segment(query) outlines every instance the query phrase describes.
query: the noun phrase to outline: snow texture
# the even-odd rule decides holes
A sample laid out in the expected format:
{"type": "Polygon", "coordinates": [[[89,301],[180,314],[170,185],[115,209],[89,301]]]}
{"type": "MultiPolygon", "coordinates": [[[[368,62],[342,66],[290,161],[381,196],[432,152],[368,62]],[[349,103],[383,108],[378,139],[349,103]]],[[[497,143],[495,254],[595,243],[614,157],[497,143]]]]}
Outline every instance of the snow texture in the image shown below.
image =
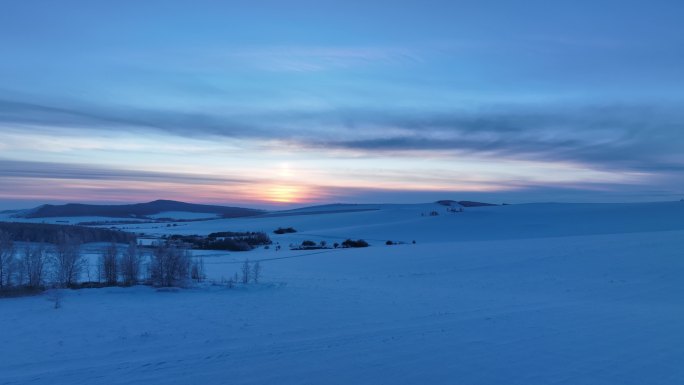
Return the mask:
{"type": "Polygon", "coordinates": [[[262,284],[228,288],[210,285],[162,292],[148,287],[64,290],[61,309],[54,309],[46,296],[0,299],[0,384],[482,384],[535,385],[564,384],[677,385],[684,379],[684,278],[684,202],[641,204],[542,204],[473,208],[451,215],[437,205],[384,205],[375,210],[190,222],[174,228],[140,225],[144,232],[202,234],[216,231],[273,230],[280,226],[297,228],[298,233],[271,236],[277,243],[362,238],[372,241],[370,248],[303,251],[260,249],[245,253],[202,252],[210,279],[221,280],[238,272],[244,259],[260,260],[263,272],[262,284]],[[410,242],[404,245],[384,246],[387,239],[410,242]],[[431,210],[440,210],[439,216],[421,216],[431,210]]]}

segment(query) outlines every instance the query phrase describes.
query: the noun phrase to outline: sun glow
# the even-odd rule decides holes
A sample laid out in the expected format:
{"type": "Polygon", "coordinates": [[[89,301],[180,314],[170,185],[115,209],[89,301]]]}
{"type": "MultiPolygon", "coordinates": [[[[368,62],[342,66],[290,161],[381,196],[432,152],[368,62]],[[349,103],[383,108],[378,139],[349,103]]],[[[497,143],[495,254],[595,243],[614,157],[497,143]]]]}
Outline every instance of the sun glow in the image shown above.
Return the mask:
{"type": "Polygon", "coordinates": [[[282,203],[294,203],[298,202],[302,200],[302,192],[300,188],[294,186],[280,185],[270,187],[267,191],[266,198],[268,201],[282,203]]]}

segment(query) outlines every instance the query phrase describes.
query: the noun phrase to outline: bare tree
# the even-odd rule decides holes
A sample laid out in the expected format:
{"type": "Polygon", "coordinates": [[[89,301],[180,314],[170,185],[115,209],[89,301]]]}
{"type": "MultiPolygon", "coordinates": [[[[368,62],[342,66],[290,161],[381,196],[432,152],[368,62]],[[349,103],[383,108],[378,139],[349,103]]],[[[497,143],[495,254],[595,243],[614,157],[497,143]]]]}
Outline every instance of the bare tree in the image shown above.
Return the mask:
{"type": "Polygon", "coordinates": [[[254,283],[257,284],[258,284],[261,276],[261,269],[260,262],[258,261],[256,261],[253,266],[252,271],[252,278],[254,283]]]}
{"type": "Polygon", "coordinates": [[[154,246],[150,267],[151,271],[151,277],[154,284],[158,286],[180,286],[185,285],[190,276],[191,253],[184,247],[174,243],[159,243],[154,246]]]}
{"type": "Polygon", "coordinates": [[[83,268],[85,262],[80,249],[81,244],[78,239],[62,234],[54,248],[52,254],[52,260],[55,268],[56,280],[62,287],[70,287],[77,283],[83,268]]]}
{"type": "Polygon", "coordinates": [[[226,284],[228,288],[233,288],[235,284],[235,282],[233,278],[231,277],[227,282],[226,284]]]}
{"type": "Polygon", "coordinates": [[[119,255],[117,246],[114,242],[104,249],[100,258],[101,271],[102,277],[107,285],[112,286],[117,285],[118,281],[118,269],[119,265],[118,256],[119,255]]]}
{"type": "Polygon", "coordinates": [[[248,284],[250,281],[251,273],[251,269],[249,259],[246,259],[243,264],[242,269],[242,278],[241,282],[244,284],[248,284]]]}
{"type": "Polygon", "coordinates": [[[61,308],[63,294],[62,293],[59,288],[53,288],[47,293],[47,297],[50,302],[53,302],[53,306],[55,310],[61,308]]]}
{"type": "Polygon", "coordinates": [[[12,272],[14,264],[15,248],[13,241],[9,233],[0,230],[0,290],[6,286],[10,286],[11,284],[12,272]]]}
{"type": "Polygon", "coordinates": [[[15,252],[13,257],[9,259],[8,263],[5,267],[5,286],[12,286],[16,284],[19,284],[18,280],[20,279],[20,262],[17,254],[18,254],[16,246],[15,247],[15,252]]]}
{"type": "Polygon", "coordinates": [[[133,285],[137,283],[140,275],[142,256],[135,242],[131,242],[121,258],[120,267],[123,283],[128,286],[133,285]]]}
{"type": "Polygon", "coordinates": [[[35,246],[28,244],[24,247],[23,254],[21,261],[22,278],[20,279],[20,283],[23,283],[25,278],[26,285],[31,288],[37,288],[42,286],[44,281],[44,272],[47,258],[45,246],[42,243],[35,246]]]}
{"type": "Polygon", "coordinates": [[[204,260],[202,256],[200,256],[193,259],[191,266],[191,278],[197,282],[202,282],[206,277],[204,265],[204,260]]]}

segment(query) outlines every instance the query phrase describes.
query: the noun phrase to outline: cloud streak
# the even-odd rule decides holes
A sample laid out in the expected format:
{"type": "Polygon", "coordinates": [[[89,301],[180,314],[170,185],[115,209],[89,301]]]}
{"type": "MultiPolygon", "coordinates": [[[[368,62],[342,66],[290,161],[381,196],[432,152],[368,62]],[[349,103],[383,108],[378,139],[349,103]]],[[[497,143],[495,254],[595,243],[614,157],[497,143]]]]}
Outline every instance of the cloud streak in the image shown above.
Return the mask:
{"type": "Polygon", "coordinates": [[[76,128],[89,131],[148,130],[186,137],[217,137],[250,139],[262,143],[279,142],[294,149],[315,151],[330,150],[353,152],[357,155],[426,153],[455,155],[464,154],[510,159],[572,162],[602,169],[622,169],[652,172],[671,172],[684,170],[684,117],[670,108],[642,106],[557,107],[551,106],[504,106],[476,111],[448,112],[412,112],[361,110],[328,110],[283,112],[271,111],[250,114],[230,115],[135,109],[127,110],[100,108],[67,108],[0,100],[0,124],[31,124],[76,128]]]}
{"type": "Polygon", "coordinates": [[[37,162],[0,159],[0,177],[6,180],[10,178],[79,180],[100,181],[137,182],[160,182],[192,185],[201,184],[223,184],[230,185],[255,183],[253,179],[247,179],[219,177],[208,175],[199,175],[184,173],[176,173],[152,171],[130,170],[105,167],[90,166],[81,164],[60,163],[56,162],[37,162]]]}

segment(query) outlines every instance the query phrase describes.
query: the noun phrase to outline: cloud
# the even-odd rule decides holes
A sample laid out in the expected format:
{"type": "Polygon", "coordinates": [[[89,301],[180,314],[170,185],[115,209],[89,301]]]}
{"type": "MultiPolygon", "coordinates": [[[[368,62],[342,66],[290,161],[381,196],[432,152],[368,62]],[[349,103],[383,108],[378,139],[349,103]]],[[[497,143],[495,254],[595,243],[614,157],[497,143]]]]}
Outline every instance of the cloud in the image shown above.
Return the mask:
{"type": "Polygon", "coordinates": [[[6,180],[10,178],[78,180],[101,181],[156,182],[173,183],[193,185],[200,184],[245,184],[251,183],[255,181],[237,178],[231,178],[192,174],[120,169],[67,163],[23,161],[0,159],[0,177],[6,180]]]}
{"type": "Polygon", "coordinates": [[[174,173],[142,171],[69,164],[6,160],[0,159],[0,207],[7,208],[27,207],[48,202],[56,203],[73,202],[139,202],[157,199],[171,199],[198,202],[226,203],[263,206],[268,200],[263,198],[278,193],[283,189],[295,189],[302,200],[299,205],[328,202],[368,203],[389,202],[425,202],[447,199],[518,203],[552,200],[559,201],[615,201],[616,197],[624,201],[645,200],[673,200],[681,197],[668,188],[646,187],[640,184],[628,183],[564,182],[541,185],[530,181],[515,180],[477,181],[478,188],[468,185],[435,189],[426,185],[415,189],[391,188],[385,183],[379,183],[377,188],[367,187],[310,185],[283,185],[281,181],[265,181],[174,173]]]}
{"type": "Polygon", "coordinates": [[[253,176],[243,178],[212,175],[135,170],[67,163],[23,161],[0,159],[0,200],[65,201],[143,201],[157,199],[170,199],[199,202],[265,204],[275,204],[279,201],[287,203],[298,201],[323,201],[330,193],[327,187],[309,183],[295,183],[291,181],[265,177],[253,176]]]}
{"type": "Polygon", "coordinates": [[[225,117],[209,114],[147,109],[119,108],[80,105],[76,106],[62,107],[16,101],[0,100],[0,124],[23,124],[78,128],[90,130],[150,129],[185,136],[195,133],[200,135],[245,136],[259,135],[259,128],[250,126],[245,122],[233,121],[225,117]]]}
{"type": "Polygon", "coordinates": [[[224,115],[206,112],[191,113],[166,110],[122,109],[83,106],[59,107],[12,101],[0,101],[0,124],[41,124],[45,126],[79,128],[86,131],[130,129],[137,132],[147,129],[172,135],[197,138],[220,137],[250,139],[263,144],[276,143],[282,150],[313,151],[333,150],[356,156],[386,155],[423,156],[426,152],[453,157],[466,154],[492,158],[585,164],[589,168],[671,173],[684,170],[684,115],[667,106],[590,106],[518,105],[498,106],[466,111],[412,111],[360,109],[331,109],[281,112],[277,111],[224,115]]]}
{"type": "Polygon", "coordinates": [[[503,159],[555,161],[572,162],[603,169],[623,169],[649,171],[671,171],[684,170],[684,116],[665,108],[615,106],[610,107],[560,108],[546,107],[535,108],[503,108],[499,111],[429,114],[385,114],[348,116],[345,125],[348,129],[346,136],[311,140],[308,145],[331,149],[341,149],[366,153],[405,154],[412,152],[458,155],[471,154],[503,159]]]}

